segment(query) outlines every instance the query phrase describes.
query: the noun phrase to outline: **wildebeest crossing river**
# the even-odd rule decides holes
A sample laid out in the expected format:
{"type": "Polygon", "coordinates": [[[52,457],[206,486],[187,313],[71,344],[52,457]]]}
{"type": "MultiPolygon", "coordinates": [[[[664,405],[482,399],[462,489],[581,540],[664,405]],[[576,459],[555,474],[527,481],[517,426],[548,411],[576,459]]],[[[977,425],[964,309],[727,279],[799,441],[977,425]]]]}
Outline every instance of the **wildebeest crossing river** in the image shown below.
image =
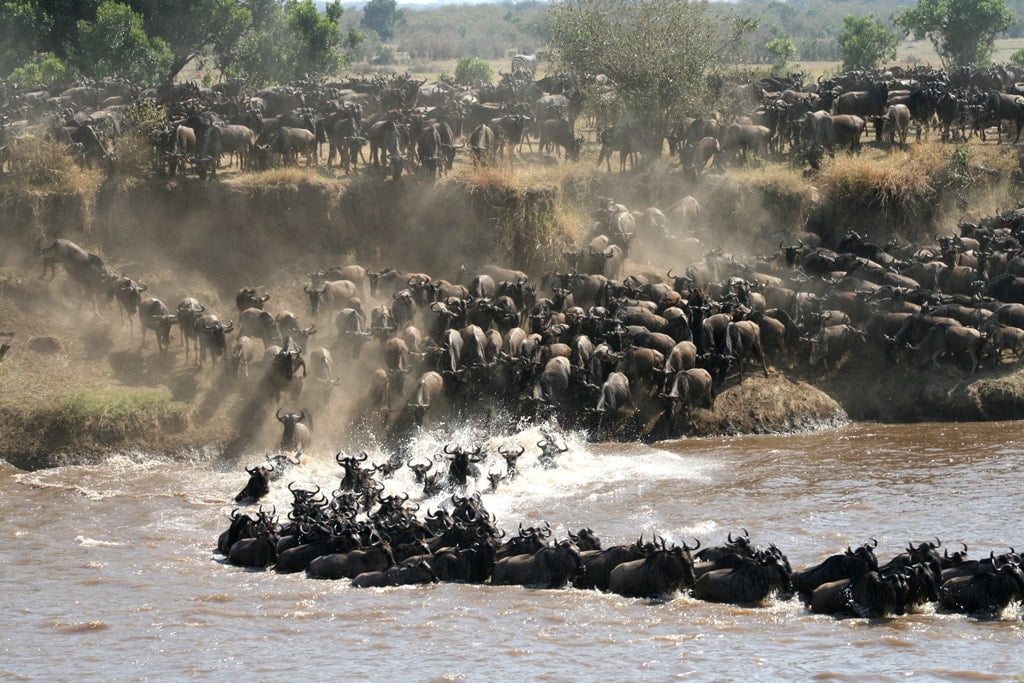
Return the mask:
{"type": "MultiPolygon", "coordinates": [[[[655,603],[591,591],[455,585],[359,590],[342,581],[312,581],[300,575],[249,572],[215,562],[212,548],[245,476],[240,467],[201,457],[167,460],[138,455],[115,455],[100,464],[26,472],[0,465],[0,504],[9,529],[0,554],[4,627],[0,641],[0,678],[158,678],[295,675],[376,679],[461,677],[663,679],[671,677],[778,679],[892,677],[1006,679],[1024,673],[1024,634],[1017,604],[995,621],[926,611],[889,620],[836,619],[811,615],[796,599],[754,609],[704,603],[686,597],[655,603]]],[[[776,542],[796,568],[875,537],[880,561],[914,541],[938,537],[955,548],[964,541],[975,558],[1023,542],[1020,522],[1024,501],[1024,430],[1019,423],[863,425],[800,435],[687,440],[657,444],[591,444],[561,433],[569,448],[550,470],[537,465],[530,448],[519,462],[520,477],[482,498],[503,529],[549,521],[557,537],[588,525],[609,545],[657,531],[677,543],[697,537],[708,545],[745,526],[758,543],[776,542]]],[[[329,453],[288,472],[298,483],[334,485],[340,470],[329,453]]],[[[541,437],[533,428],[500,444],[531,446],[541,437]]],[[[280,481],[269,498],[282,511],[291,498],[280,481]]],[[[402,468],[393,485],[411,487],[411,472],[402,468]]],[[[481,437],[468,429],[452,438],[467,444],[481,437]]],[[[444,444],[424,438],[416,448],[425,453],[444,444]]]]}

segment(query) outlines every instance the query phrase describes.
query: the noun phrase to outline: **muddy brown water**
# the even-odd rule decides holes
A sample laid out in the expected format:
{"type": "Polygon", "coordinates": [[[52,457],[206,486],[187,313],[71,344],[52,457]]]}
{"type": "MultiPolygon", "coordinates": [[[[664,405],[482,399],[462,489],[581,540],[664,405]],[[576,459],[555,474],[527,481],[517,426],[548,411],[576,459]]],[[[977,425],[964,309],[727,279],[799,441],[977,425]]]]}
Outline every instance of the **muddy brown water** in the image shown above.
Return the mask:
{"type": "MultiPolygon", "coordinates": [[[[1024,675],[1024,630],[1018,605],[992,621],[926,611],[885,621],[812,616],[796,601],[777,601],[758,609],[706,604],[684,597],[658,603],[586,591],[455,585],[369,590],[222,565],[211,551],[231,509],[226,503],[243,484],[240,465],[258,463],[263,454],[229,466],[209,457],[162,459],[133,454],[111,456],[102,464],[25,472],[0,464],[0,506],[6,523],[0,555],[0,679],[155,678],[296,675],[369,679],[495,678],[569,680],[599,675],[607,679],[832,679],[897,678],[1003,680],[1024,675]]],[[[673,541],[699,538],[707,545],[744,526],[757,544],[775,542],[798,568],[873,536],[884,559],[912,540],[938,537],[951,544],[966,542],[975,556],[1024,542],[1024,424],[859,425],[800,435],[687,440],[656,445],[590,444],[565,434],[570,449],[551,470],[540,467],[535,458],[536,428],[489,444],[528,445],[519,478],[483,500],[506,530],[548,519],[558,535],[590,525],[608,546],[657,531],[673,541]]],[[[280,511],[289,497],[283,486],[290,480],[333,487],[339,470],[328,453],[292,470],[270,495],[280,511]]],[[[441,442],[423,436],[414,448],[420,455],[438,451],[441,442]]],[[[388,491],[410,485],[403,469],[388,491]]],[[[467,443],[476,435],[469,429],[452,436],[467,443]]],[[[497,469],[494,454],[483,467],[497,469]]]]}

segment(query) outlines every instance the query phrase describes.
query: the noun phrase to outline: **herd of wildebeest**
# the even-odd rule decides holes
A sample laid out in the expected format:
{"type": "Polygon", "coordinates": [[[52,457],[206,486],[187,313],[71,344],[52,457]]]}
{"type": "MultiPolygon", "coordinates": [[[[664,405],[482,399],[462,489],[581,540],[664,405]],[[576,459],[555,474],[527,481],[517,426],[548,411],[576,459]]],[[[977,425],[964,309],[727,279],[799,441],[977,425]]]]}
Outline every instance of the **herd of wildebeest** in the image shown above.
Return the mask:
{"type": "MultiPolygon", "coordinates": [[[[757,548],[745,533],[719,548],[673,546],[658,538],[604,549],[589,529],[552,544],[548,527],[522,529],[507,541],[466,481],[481,476],[482,449],[444,448],[448,472],[429,472],[437,463],[411,461],[404,446],[418,430],[494,412],[543,418],[602,437],[664,439],[690,433],[697,411],[713,409],[716,394],[754,361],[760,371],[836,372],[863,359],[894,367],[951,366],[950,372],[974,373],[1024,356],[1024,209],[991,216],[924,245],[878,244],[852,231],[832,246],[811,235],[758,257],[728,253],[690,232],[701,208],[691,196],[666,207],[633,211],[611,199],[599,199],[589,240],[545,272],[529,273],[499,265],[467,266],[443,274],[336,264],[308,274],[308,314],[266,310],[272,294],[248,285],[239,290],[232,315],[190,295],[169,307],[138,278],[116,273],[101,257],[64,238],[36,245],[46,277],[60,264],[95,307],[116,300],[123,319],[153,333],[159,355],[168,354],[173,326],[179,327],[185,361],[242,377],[283,425],[282,452],[314,448],[313,414],[329,413],[335,386],[356,399],[350,424],[377,436],[391,457],[375,466],[339,453],[342,482],[329,496],[295,487],[286,523],[261,508],[254,516],[235,512],[217,547],[234,564],[352,580],[357,587],[450,581],[600,589],[637,597],[667,596],[683,589],[704,600],[748,604],[796,593],[816,612],[884,616],[907,613],[930,601],[961,613],[999,612],[1024,593],[1021,559],[1015,551],[972,561],[962,552],[940,554],[938,541],[915,544],[881,566],[870,543],[795,573],[778,547],[757,548]],[[382,480],[400,467],[411,468],[426,497],[453,489],[450,507],[418,518],[407,496],[383,496],[382,480]],[[624,273],[631,247],[641,242],[679,263],[663,275],[624,273]],[[373,370],[352,372],[356,359],[373,370]]],[[[928,69],[848,74],[807,86],[796,79],[775,79],[735,90],[758,110],[725,124],[714,118],[687,118],[656,137],[634,131],[601,104],[602,80],[511,75],[496,86],[467,89],[397,77],[339,83],[303,83],[251,93],[240,80],[205,89],[187,84],[141,90],[124,83],[93,84],[55,93],[3,87],[1,149],[48,115],[49,131],[89,159],[113,162],[128,108],[147,98],[166,108],[167,124],[153,143],[155,159],[167,175],[190,167],[201,176],[214,175],[224,155],[236,154],[246,170],[321,158],[320,143],[347,172],[357,166],[368,141],[371,165],[396,178],[406,169],[446,173],[457,150],[466,146],[476,163],[508,162],[531,136],[576,158],[584,139],[575,132],[576,118],[586,109],[601,142],[599,165],[618,151],[621,166],[660,154],[665,141],[692,175],[749,153],[788,152],[813,164],[842,144],[856,151],[868,122],[891,143],[906,144],[908,126],[941,127],[942,140],[960,140],[1006,121],[1024,123],[1024,97],[1017,97],[1018,72],[1003,68],[949,72],[928,69]]],[[[283,457],[255,469],[238,502],[258,500],[290,461],[283,457]]],[[[515,475],[520,450],[503,450],[504,472],[485,472],[492,488],[515,475]]],[[[547,435],[538,461],[553,466],[564,448],[547,435]]]]}
{"type": "Polygon", "coordinates": [[[970,375],[1024,357],[1024,257],[1020,256],[1024,210],[1010,211],[967,224],[929,246],[879,245],[852,231],[833,249],[806,242],[781,244],[773,254],[745,257],[702,246],[698,239],[673,232],[673,222],[700,207],[686,196],[666,215],[655,208],[634,212],[608,198],[598,201],[591,240],[576,251],[563,253],[564,265],[536,275],[495,265],[460,268],[444,279],[442,274],[336,264],[308,274],[309,283],[284,296],[308,299],[308,312],[266,311],[271,294],[250,286],[239,289],[231,316],[189,295],[170,305],[151,295],[142,280],[114,273],[100,257],[63,238],[37,248],[52,279],[58,262],[93,301],[117,301],[124,321],[141,320],[142,343],[151,329],[161,355],[168,352],[172,327],[179,327],[185,363],[221,365],[266,398],[286,427],[282,447],[311,447],[313,412],[336,413],[331,394],[342,393],[352,409],[351,423],[396,449],[419,429],[430,429],[455,416],[462,419],[500,412],[508,417],[553,418],[566,428],[588,430],[597,438],[662,440],[691,433],[699,411],[712,409],[721,388],[743,378],[751,363],[767,377],[770,368],[815,377],[851,366],[926,368],[970,375]],[[631,246],[643,240],[696,255],[660,276],[648,268],[643,276],[622,273],[631,246]]]}
{"type": "MultiPolygon", "coordinates": [[[[1024,575],[1017,551],[970,560],[966,546],[952,554],[939,540],[908,544],[905,550],[883,564],[875,556],[877,541],[834,555],[819,564],[794,572],[782,551],[774,544],[758,549],[745,530],[719,547],[700,548],[701,543],[674,545],[658,537],[605,548],[589,527],[553,543],[549,524],[525,528],[506,538],[477,495],[453,493],[443,506],[421,515],[408,494],[384,496],[381,480],[394,472],[390,464],[364,465],[366,458],[338,454],[335,459],[343,469],[339,485],[330,494],[291,485],[292,503],[285,522],[278,522],[275,511],[260,509],[252,515],[232,510],[230,526],[219,536],[217,550],[233,565],[255,568],[273,567],[278,573],[303,573],[314,579],[349,579],[354,587],[380,587],[448,582],[557,588],[597,589],[632,597],[665,600],[682,591],[702,601],[757,606],[775,598],[800,597],[813,613],[880,618],[915,612],[932,602],[943,610],[974,615],[997,615],[1024,596],[1024,575]]],[[[448,485],[458,491],[465,483],[465,469],[478,448],[471,452],[458,447],[444,450],[451,455],[448,485]]],[[[248,503],[263,494],[268,482],[255,487],[252,480],[237,498],[248,503]]],[[[512,474],[520,451],[503,452],[512,474]]],[[[281,476],[288,466],[261,468],[281,476]]],[[[557,448],[549,437],[540,447],[557,448]]]]}
{"type": "Polygon", "coordinates": [[[686,172],[698,177],[711,162],[719,168],[751,154],[783,154],[818,167],[823,156],[843,146],[857,152],[866,128],[874,126],[877,140],[906,147],[911,125],[919,136],[937,128],[943,141],[966,140],[977,134],[983,141],[994,126],[1002,142],[1004,121],[1016,125],[1012,138],[1018,141],[1024,117],[1024,73],[1014,65],[946,71],[924,67],[852,72],[806,84],[799,75],[734,85],[710,84],[723,106],[736,114],[705,112],[668,120],[664,130],[652,130],[625,119],[616,104],[615,85],[602,75],[550,75],[537,79],[529,69],[501,75],[499,83],[473,87],[414,79],[408,74],[334,81],[311,80],[256,90],[237,78],[203,89],[193,82],[144,88],[119,80],[33,90],[0,83],[0,172],[9,166],[6,153],[21,135],[34,131],[73,146],[84,160],[115,167],[122,136],[139,123],[138,105],[152,103],[163,119],[162,128],[148,129],[155,167],[168,176],[189,170],[203,177],[214,176],[225,159],[245,170],[259,170],[280,164],[295,164],[301,154],[307,165],[319,164],[327,147],[327,167],[336,163],[348,173],[363,164],[392,178],[416,171],[435,177],[451,170],[457,152],[464,149],[475,164],[511,163],[524,146],[577,160],[590,131],[601,145],[597,163],[610,169],[612,155],[618,153],[619,168],[658,157],[667,146],[686,172]],[[578,126],[579,116],[586,116],[586,126],[578,126]]]}

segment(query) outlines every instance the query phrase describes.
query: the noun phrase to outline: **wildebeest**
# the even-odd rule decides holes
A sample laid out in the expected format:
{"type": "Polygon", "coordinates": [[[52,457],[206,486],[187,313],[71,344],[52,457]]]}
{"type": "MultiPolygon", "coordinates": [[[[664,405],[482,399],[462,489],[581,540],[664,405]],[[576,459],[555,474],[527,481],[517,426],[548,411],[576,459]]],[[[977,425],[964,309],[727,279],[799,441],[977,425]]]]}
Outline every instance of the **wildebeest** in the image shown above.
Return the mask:
{"type": "Polygon", "coordinates": [[[468,478],[470,464],[474,464],[482,462],[484,458],[480,456],[482,447],[478,446],[475,450],[468,451],[456,445],[452,451],[447,444],[443,449],[448,458],[449,462],[448,481],[451,486],[465,488],[468,478]]]}
{"type": "Polygon", "coordinates": [[[306,570],[306,574],[309,578],[335,580],[343,578],[354,578],[359,575],[368,572],[381,572],[395,565],[395,560],[390,546],[385,542],[378,542],[366,548],[355,549],[344,553],[332,553],[317,558],[310,562],[306,570]]]}
{"type": "Polygon", "coordinates": [[[308,425],[309,419],[305,410],[301,410],[297,413],[292,412],[283,414],[279,408],[276,413],[276,417],[283,425],[283,432],[279,448],[284,451],[294,450],[305,451],[311,445],[312,439],[311,429],[308,425]]]}
{"type": "Polygon", "coordinates": [[[905,577],[899,573],[889,573],[881,574],[876,571],[866,571],[853,577],[824,583],[814,589],[809,598],[810,611],[817,614],[851,613],[859,617],[880,618],[904,613],[906,609],[906,598],[905,577]]]}
{"type": "Polygon", "coordinates": [[[268,312],[255,308],[246,308],[239,314],[238,335],[257,338],[262,341],[264,348],[274,344],[279,344],[282,339],[281,331],[274,317],[268,312]]]}
{"type": "Polygon", "coordinates": [[[368,572],[360,574],[353,579],[351,585],[355,587],[385,587],[405,585],[414,585],[436,583],[440,580],[433,568],[426,561],[420,561],[415,564],[394,566],[382,571],[368,572]]]}
{"type": "Polygon", "coordinates": [[[144,343],[147,328],[154,331],[158,344],[158,349],[162,354],[167,351],[170,341],[170,330],[173,325],[178,322],[178,316],[170,313],[166,305],[158,299],[146,297],[139,302],[139,315],[142,326],[142,343],[144,343]]]}
{"type": "Polygon", "coordinates": [[[907,147],[907,134],[911,116],[909,108],[903,104],[890,105],[884,115],[878,119],[878,127],[879,139],[885,139],[890,146],[898,143],[902,149],[907,147]]]}
{"type": "Polygon", "coordinates": [[[701,600],[745,605],[763,603],[772,593],[788,593],[791,589],[790,574],[783,561],[774,552],[759,552],[752,558],[743,558],[738,565],[731,568],[711,570],[698,578],[694,586],[694,596],[701,600]]]}
{"type": "Polygon", "coordinates": [[[581,566],[580,553],[570,540],[563,540],[551,547],[542,548],[531,555],[518,555],[498,559],[492,572],[491,585],[519,585],[543,588],[560,588],[569,583],[581,566]]]}
{"type": "Polygon", "coordinates": [[[184,299],[178,304],[177,311],[181,333],[182,344],[184,344],[186,353],[186,363],[188,360],[190,351],[193,343],[198,344],[198,339],[199,331],[196,326],[196,321],[206,310],[205,306],[201,305],[195,298],[189,297],[184,299]]]}
{"type": "Polygon", "coordinates": [[[852,578],[866,571],[878,571],[878,564],[873,551],[877,546],[877,541],[873,541],[872,545],[863,545],[852,551],[849,546],[844,553],[831,556],[819,564],[793,573],[791,580],[794,590],[807,602],[815,588],[824,583],[852,578]]]}
{"type": "Polygon", "coordinates": [[[692,560],[690,551],[699,548],[699,543],[693,549],[684,543],[682,547],[664,548],[652,551],[645,559],[621,563],[610,572],[609,590],[624,596],[652,598],[669,595],[686,587],[692,587],[696,581],[693,571],[692,560]]]}
{"type": "Polygon", "coordinates": [[[255,287],[243,287],[236,295],[235,301],[237,310],[241,313],[243,311],[250,308],[254,308],[262,311],[265,303],[271,298],[270,294],[260,295],[255,287]]]}
{"type": "Polygon", "coordinates": [[[994,573],[981,573],[971,576],[955,577],[943,583],[939,589],[940,602],[944,608],[967,614],[997,614],[1006,608],[1011,601],[1020,601],[1024,596],[1024,575],[1019,565],[1008,563],[995,568],[994,573]]]}
{"type": "Polygon", "coordinates": [[[496,163],[497,149],[497,141],[494,131],[486,124],[480,124],[471,132],[468,143],[471,156],[474,165],[492,166],[496,163]]]}
{"type": "Polygon", "coordinates": [[[197,170],[200,177],[204,179],[207,175],[215,176],[219,163],[220,155],[238,153],[240,161],[240,168],[246,171],[253,144],[256,139],[256,132],[244,125],[231,124],[210,126],[206,128],[197,162],[197,170]]]}
{"type": "Polygon", "coordinates": [[[127,316],[130,330],[134,331],[134,318],[138,312],[138,308],[142,298],[142,292],[147,291],[147,285],[143,282],[137,282],[125,276],[121,276],[112,281],[108,293],[108,300],[113,297],[117,301],[122,320],[127,316]]]}
{"type": "Polygon", "coordinates": [[[347,280],[338,280],[323,283],[316,287],[303,286],[303,290],[309,297],[311,314],[314,318],[318,317],[321,308],[328,311],[338,310],[348,305],[356,296],[356,284],[347,280]]]}
{"type": "Polygon", "coordinates": [[[745,162],[749,151],[763,158],[767,151],[767,147],[771,132],[767,127],[756,125],[730,124],[726,129],[721,144],[722,154],[729,160],[739,157],[745,162]]]}
{"type": "Polygon", "coordinates": [[[240,374],[247,378],[249,375],[249,368],[256,358],[256,345],[254,340],[250,336],[240,335],[236,341],[235,345],[232,351],[232,368],[236,376],[240,374]]]}
{"type": "Polygon", "coordinates": [[[542,152],[550,153],[553,147],[557,157],[559,148],[564,149],[564,156],[567,161],[578,161],[583,138],[576,137],[571,123],[564,119],[551,119],[542,122],[540,126],[539,147],[542,152]]]}
{"type": "Polygon", "coordinates": [[[207,313],[197,318],[194,324],[198,334],[199,345],[198,356],[199,367],[203,367],[205,357],[209,353],[211,363],[216,363],[217,357],[224,357],[226,352],[226,335],[234,329],[234,323],[230,320],[226,325],[220,321],[216,315],[207,313]]]}
{"type": "Polygon", "coordinates": [[[239,503],[254,503],[269,493],[270,470],[263,466],[258,466],[254,468],[244,468],[250,477],[244,488],[237,494],[234,500],[239,503]]]}
{"type": "Polygon", "coordinates": [[[294,400],[302,390],[302,379],[306,377],[308,373],[305,361],[302,356],[302,348],[296,345],[291,338],[286,336],[280,349],[274,356],[268,369],[264,379],[270,394],[275,400],[279,398],[281,393],[287,389],[294,400]],[[300,367],[302,371],[301,377],[297,374],[300,367]]]}

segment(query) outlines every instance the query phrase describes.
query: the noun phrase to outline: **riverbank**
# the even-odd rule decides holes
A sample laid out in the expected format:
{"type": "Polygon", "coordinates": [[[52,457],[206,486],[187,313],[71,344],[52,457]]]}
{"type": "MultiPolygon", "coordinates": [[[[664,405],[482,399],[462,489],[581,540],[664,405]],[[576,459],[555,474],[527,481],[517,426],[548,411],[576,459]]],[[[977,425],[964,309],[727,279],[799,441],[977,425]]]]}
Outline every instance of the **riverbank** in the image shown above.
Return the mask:
{"type": "MultiPolygon", "coordinates": [[[[811,177],[784,163],[741,168],[690,183],[671,164],[661,163],[642,173],[608,174],[594,169],[589,156],[579,165],[559,165],[540,155],[527,155],[515,170],[477,170],[461,162],[453,176],[436,183],[412,177],[395,184],[370,175],[348,178],[320,169],[282,169],[256,175],[228,174],[217,182],[109,179],[102,183],[88,172],[41,176],[41,185],[19,185],[11,173],[1,179],[0,236],[10,248],[0,259],[0,333],[9,334],[12,348],[0,364],[0,457],[20,467],[37,468],[120,449],[171,452],[206,446],[217,453],[243,442],[254,448],[272,448],[280,432],[276,422],[247,420],[249,382],[187,365],[178,338],[165,357],[157,354],[151,334],[141,347],[138,329],[124,326],[113,303],[93,311],[59,273],[52,282],[40,282],[33,250],[38,238],[66,237],[97,251],[114,270],[146,281],[148,292],[173,308],[183,296],[197,296],[225,319],[235,319],[234,294],[242,285],[261,286],[274,295],[270,308],[306,314],[305,273],[333,263],[358,262],[372,268],[391,266],[453,277],[462,264],[503,263],[537,275],[562,266],[561,255],[589,234],[591,209],[597,196],[611,196],[633,208],[666,207],[686,192],[698,198],[704,211],[698,223],[680,227],[705,242],[749,255],[772,252],[781,241],[817,233],[828,245],[853,227],[879,241],[915,242],[952,229],[961,216],[976,218],[1013,204],[1019,177],[1015,150],[1008,147],[922,144],[905,153],[868,148],[860,158],[841,157],[811,177]]],[[[695,411],[694,435],[792,432],[829,426],[848,420],[907,421],[1017,419],[1024,417],[1024,374],[1015,367],[968,376],[951,365],[935,370],[858,360],[827,376],[774,364],[770,378],[750,372],[742,383],[731,378],[712,411],[695,411]]],[[[685,265],[683,253],[640,248],[625,271],[657,274],[685,265]]],[[[322,440],[345,436],[350,403],[363,388],[338,391],[348,395],[317,428],[322,440]]],[[[321,334],[334,334],[327,322],[321,334]]]]}

